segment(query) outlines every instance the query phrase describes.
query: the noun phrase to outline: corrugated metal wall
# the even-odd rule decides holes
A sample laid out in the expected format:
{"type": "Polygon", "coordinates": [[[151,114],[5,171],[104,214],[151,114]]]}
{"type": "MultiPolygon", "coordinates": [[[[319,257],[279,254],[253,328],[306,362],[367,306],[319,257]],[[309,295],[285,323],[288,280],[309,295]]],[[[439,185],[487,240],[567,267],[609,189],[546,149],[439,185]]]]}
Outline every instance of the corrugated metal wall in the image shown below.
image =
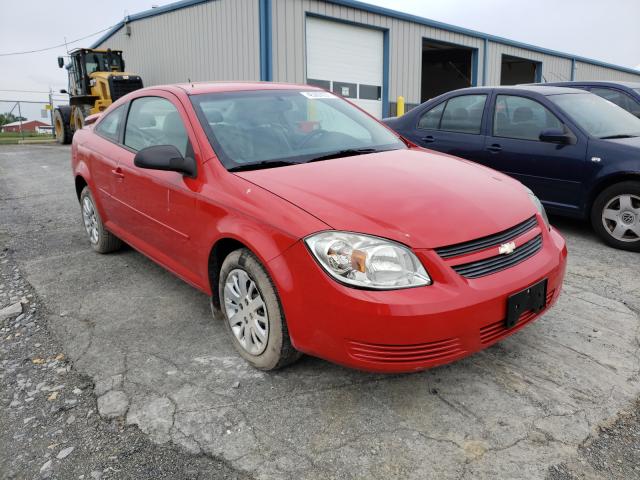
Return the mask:
{"type": "Polygon", "coordinates": [[[640,73],[636,75],[631,73],[623,72],[604,67],[582,62],[576,62],[576,76],[575,80],[589,81],[590,80],[598,80],[629,81],[640,82],[640,73]]]}
{"type": "Polygon", "coordinates": [[[304,34],[305,22],[305,11],[346,21],[389,29],[390,72],[389,77],[389,99],[393,102],[398,95],[403,95],[408,103],[420,103],[422,48],[422,37],[471,47],[479,50],[478,62],[479,84],[482,80],[483,40],[444,30],[437,29],[356,9],[315,0],[272,0],[273,60],[273,80],[302,83],[306,80],[305,38],[304,34]]]}
{"type": "Polygon", "coordinates": [[[260,80],[259,4],[258,0],[216,0],[142,19],[130,23],[131,36],[126,36],[124,28],[102,43],[101,48],[122,49],[127,69],[141,75],[145,86],[177,82],[215,80],[260,80]]]}
{"type": "Polygon", "coordinates": [[[488,58],[487,85],[500,85],[501,71],[502,55],[508,55],[527,59],[539,62],[542,62],[542,80],[548,82],[567,81],[571,81],[571,75],[572,61],[568,59],[536,52],[490,41],[488,49],[488,58]]]}

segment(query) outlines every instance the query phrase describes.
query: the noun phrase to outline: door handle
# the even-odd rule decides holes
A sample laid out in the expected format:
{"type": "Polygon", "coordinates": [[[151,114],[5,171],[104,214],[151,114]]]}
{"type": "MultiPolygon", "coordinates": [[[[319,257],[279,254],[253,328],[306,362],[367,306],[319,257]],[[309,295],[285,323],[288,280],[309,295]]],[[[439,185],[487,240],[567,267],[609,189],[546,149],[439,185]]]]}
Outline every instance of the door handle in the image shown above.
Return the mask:
{"type": "Polygon", "coordinates": [[[422,137],[422,141],[426,143],[431,143],[435,141],[436,140],[433,136],[429,135],[428,136],[422,137]]]}
{"type": "Polygon", "coordinates": [[[124,174],[121,168],[119,167],[116,168],[112,170],[111,169],[112,174],[118,178],[122,179],[124,178],[124,174]]]}
{"type": "Polygon", "coordinates": [[[503,149],[501,145],[497,144],[494,144],[489,146],[485,149],[492,153],[498,153],[502,151],[503,149]]]}

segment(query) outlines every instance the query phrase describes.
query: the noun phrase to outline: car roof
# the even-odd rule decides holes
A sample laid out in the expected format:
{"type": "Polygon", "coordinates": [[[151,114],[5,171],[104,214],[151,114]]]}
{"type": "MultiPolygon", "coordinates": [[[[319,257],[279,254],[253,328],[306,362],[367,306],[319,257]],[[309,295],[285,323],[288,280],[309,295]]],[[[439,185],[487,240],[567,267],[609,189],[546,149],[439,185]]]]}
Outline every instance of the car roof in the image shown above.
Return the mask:
{"type": "Polygon", "coordinates": [[[544,86],[536,84],[529,85],[501,86],[475,87],[471,87],[455,90],[453,92],[474,92],[498,90],[504,90],[518,92],[526,92],[537,93],[544,96],[563,94],[583,94],[588,92],[581,91],[574,88],[563,87],[559,86],[555,87],[551,86],[544,86]]]}
{"type": "Polygon", "coordinates": [[[570,82],[551,82],[544,85],[559,86],[584,85],[600,85],[617,86],[621,86],[631,88],[640,88],[640,82],[622,81],[574,81],[570,82]]]}
{"type": "Polygon", "coordinates": [[[314,86],[288,83],[258,82],[227,82],[196,82],[172,84],[153,86],[147,87],[142,90],[153,89],[171,90],[178,89],[183,91],[190,95],[204,94],[211,93],[219,93],[239,91],[276,90],[290,90],[323,91],[322,89],[314,86]]]}

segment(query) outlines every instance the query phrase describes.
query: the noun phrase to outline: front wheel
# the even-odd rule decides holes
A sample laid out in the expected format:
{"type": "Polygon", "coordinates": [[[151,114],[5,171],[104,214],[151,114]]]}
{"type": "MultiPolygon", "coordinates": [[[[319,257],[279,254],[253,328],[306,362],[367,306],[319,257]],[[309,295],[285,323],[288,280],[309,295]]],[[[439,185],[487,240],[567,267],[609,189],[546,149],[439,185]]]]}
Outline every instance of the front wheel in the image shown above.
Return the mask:
{"type": "Polygon", "coordinates": [[[606,243],[615,248],[632,251],[640,251],[640,181],[625,181],[609,187],[599,194],[594,203],[591,213],[591,220],[593,227],[598,234],[606,243]]]}
{"type": "Polygon", "coordinates": [[[122,245],[122,241],[106,229],[97,210],[93,197],[88,187],[84,187],[80,196],[80,200],[83,223],[91,245],[94,250],[100,253],[107,253],[118,250],[122,245]]]}
{"type": "Polygon", "coordinates": [[[243,248],[231,252],[223,262],[219,278],[218,290],[222,313],[226,327],[229,332],[234,346],[240,355],[254,367],[263,370],[274,370],[285,366],[297,360],[301,355],[292,345],[276,289],[262,264],[249,250],[243,248]]]}

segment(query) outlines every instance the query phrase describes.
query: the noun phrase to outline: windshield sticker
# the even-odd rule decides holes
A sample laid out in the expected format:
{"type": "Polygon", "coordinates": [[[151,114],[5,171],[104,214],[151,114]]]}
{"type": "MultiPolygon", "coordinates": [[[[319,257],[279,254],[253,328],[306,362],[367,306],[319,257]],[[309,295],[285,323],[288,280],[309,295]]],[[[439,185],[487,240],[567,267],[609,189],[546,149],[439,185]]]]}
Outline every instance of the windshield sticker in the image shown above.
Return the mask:
{"type": "Polygon", "coordinates": [[[336,97],[332,94],[328,92],[322,91],[308,91],[306,92],[300,92],[300,94],[310,99],[324,99],[329,98],[331,99],[336,97]]]}

